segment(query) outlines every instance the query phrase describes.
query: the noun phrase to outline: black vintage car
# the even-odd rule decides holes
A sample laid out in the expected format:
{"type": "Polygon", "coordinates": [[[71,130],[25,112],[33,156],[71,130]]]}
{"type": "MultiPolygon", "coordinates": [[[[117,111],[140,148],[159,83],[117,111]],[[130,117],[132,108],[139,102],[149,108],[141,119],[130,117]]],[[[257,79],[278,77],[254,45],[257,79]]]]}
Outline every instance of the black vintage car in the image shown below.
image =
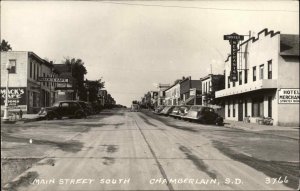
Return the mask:
{"type": "Polygon", "coordinates": [[[55,103],[54,103],[52,107],[49,107],[41,108],[40,112],[37,114],[43,118],[50,120],[57,118],[58,119],[62,119],[62,117],[77,118],[86,118],[87,116],[86,112],[85,111],[77,101],[60,101],[55,103]]]}
{"type": "Polygon", "coordinates": [[[195,105],[193,107],[192,105],[190,109],[187,114],[188,115],[183,116],[183,119],[190,121],[194,121],[199,122],[205,124],[215,124],[220,126],[224,125],[223,122],[223,118],[216,113],[213,108],[203,106],[195,105]]]}

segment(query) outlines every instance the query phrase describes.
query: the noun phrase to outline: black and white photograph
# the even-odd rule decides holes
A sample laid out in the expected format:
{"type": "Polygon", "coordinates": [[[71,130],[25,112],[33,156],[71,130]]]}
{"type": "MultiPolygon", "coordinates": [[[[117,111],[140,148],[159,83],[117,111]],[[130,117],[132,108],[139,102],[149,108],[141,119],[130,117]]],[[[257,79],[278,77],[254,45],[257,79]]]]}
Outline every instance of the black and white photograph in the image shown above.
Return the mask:
{"type": "Polygon", "coordinates": [[[162,0],[145,1],[141,0],[40,0],[4,0],[0,2],[1,16],[0,38],[1,52],[1,187],[2,191],[104,191],[108,190],[147,191],[248,190],[254,191],[267,190],[300,190],[299,136],[299,2],[295,0],[214,0],[180,0],[176,1],[162,0]]]}

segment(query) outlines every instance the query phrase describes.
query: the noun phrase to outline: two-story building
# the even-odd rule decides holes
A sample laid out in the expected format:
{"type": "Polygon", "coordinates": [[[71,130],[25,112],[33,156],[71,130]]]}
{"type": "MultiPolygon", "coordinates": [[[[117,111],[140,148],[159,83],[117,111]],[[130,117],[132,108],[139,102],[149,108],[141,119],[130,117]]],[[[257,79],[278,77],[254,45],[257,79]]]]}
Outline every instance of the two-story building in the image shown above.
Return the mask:
{"type": "Polygon", "coordinates": [[[241,121],[246,117],[250,119],[250,122],[258,122],[259,119],[268,117],[273,119],[273,125],[292,126],[299,126],[299,35],[283,34],[279,32],[268,31],[267,28],[258,33],[258,37],[252,37],[241,43],[239,47],[238,68],[238,81],[233,83],[230,79],[231,61],[230,55],[226,61],[225,76],[225,89],[216,92],[214,96],[223,100],[225,104],[225,118],[230,120],[241,121]]]}
{"type": "Polygon", "coordinates": [[[201,84],[201,80],[192,80],[190,76],[188,77],[183,79],[180,83],[180,105],[200,105],[202,104],[202,100],[201,95],[200,97],[202,91],[201,84]]]}
{"type": "MultiPolygon", "coordinates": [[[[57,95],[55,89],[57,83],[47,82],[41,82],[37,79],[40,77],[52,77],[58,75],[53,68],[53,64],[41,58],[33,52],[23,51],[10,51],[6,52],[1,52],[1,106],[5,105],[4,104],[6,91],[6,83],[9,78],[9,85],[8,83],[9,90],[8,95],[9,99],[8,102],[13,101],[17,102],[15,106],[10,107],[10,111],[17,110],[21,109],[24,113],[34,113],[38,112],[41,107],[46,107],[52,105],[56,100],[57,95]],[[11,67],[7,76],[6,64],[9,63],[11,67]]],[[[1,107],[1,113],[3,108],[1,107]]]]}
{"type": "Polygon", "coordinates": [[[163,105],[165,105],[165,90],[169,88],[171,86],[168,84],[161,84],[161,82],[158,86],[158,93],[157,104],[158,106],[163,105]]]}
{"type": "Polygon", "coordinates": [[[166,105],[179,105],[180,97],[180,81],[178,81],[171,86],[165,90],[165,101],[166,105]]]}
{"type": "Polygon", "coordinates": [[[201,80],[202,92],[202,105],[208,106],[212,104],[212,105],[216,104],[214,98],[215,100],[215,92],[221,90],[225,88],[225,79],[224,75],[220,74],[210,74],[200,79],[201,80]]]}

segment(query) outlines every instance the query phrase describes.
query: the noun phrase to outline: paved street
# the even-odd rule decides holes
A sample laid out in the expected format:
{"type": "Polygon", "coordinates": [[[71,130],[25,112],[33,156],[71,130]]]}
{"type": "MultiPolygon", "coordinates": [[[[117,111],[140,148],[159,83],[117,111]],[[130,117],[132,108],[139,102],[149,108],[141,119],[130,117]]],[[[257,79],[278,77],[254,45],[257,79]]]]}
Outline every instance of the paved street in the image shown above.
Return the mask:
{"type": "Polygon", "coordinates": [[[295,190],[298,186],[298,162],[299,158],[298,149],[298,130],[277,132],[269,131],[259,131],[253,132],[236,129],[187,122],[173,119],[169,117],[157,116],[148,111],[136,112],[130,112],[124,109],[105,110],[98,115],[91,116],[87,119],[68,119],[48,121],[42,121],[16,125],[2,125],[2,160],[15,161],[6,165],[14,164],[17,166],[3,166],[4,177],[11,177],[15,180],[7,180],[3,190],[46,190],[50,191],[61,190],[295,190]],[[20,168],[14,172],[10,171],[14,168],[20,168]],[[13,178],[19,173],[23,172],[19,177],[13,178]]]}

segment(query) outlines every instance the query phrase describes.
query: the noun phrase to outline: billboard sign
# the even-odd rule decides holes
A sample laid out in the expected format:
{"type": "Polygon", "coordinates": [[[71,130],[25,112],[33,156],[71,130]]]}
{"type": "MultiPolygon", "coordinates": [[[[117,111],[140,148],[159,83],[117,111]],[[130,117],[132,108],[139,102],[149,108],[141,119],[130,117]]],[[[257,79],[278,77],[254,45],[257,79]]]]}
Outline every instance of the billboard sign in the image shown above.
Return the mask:
{"type": "Polygon", "coordinates": [[[281,104],[299,104],[299,92],[300,92],[298,88],[282,88],[284,89],[279,89],[278,92],[278,103],[281,104]]]}
{"type": "Polygon", "coordinates": [[[230,35],[224,35],[224,40],[229,40],[231,47],[231,65],[230,80],[236,82],[234,81],[238,81],[237,63],[237,59],[238,45],[238,41],[243,40],[244,40],[244,37],[235,33],[234,33],[230,35]]]}
{"type": "MultiPolygon", "coordinates": [[[[26,87],[9,87],[8,90],[8,105],[10,110],[17,110],[21,109],[24,111],[28,110],[27,109],[26,92],[26,87]]],[[[6,89],[5,87],[1,87],[1,105],[4,106],[5,104],[6,93],[6,89]]]]}

